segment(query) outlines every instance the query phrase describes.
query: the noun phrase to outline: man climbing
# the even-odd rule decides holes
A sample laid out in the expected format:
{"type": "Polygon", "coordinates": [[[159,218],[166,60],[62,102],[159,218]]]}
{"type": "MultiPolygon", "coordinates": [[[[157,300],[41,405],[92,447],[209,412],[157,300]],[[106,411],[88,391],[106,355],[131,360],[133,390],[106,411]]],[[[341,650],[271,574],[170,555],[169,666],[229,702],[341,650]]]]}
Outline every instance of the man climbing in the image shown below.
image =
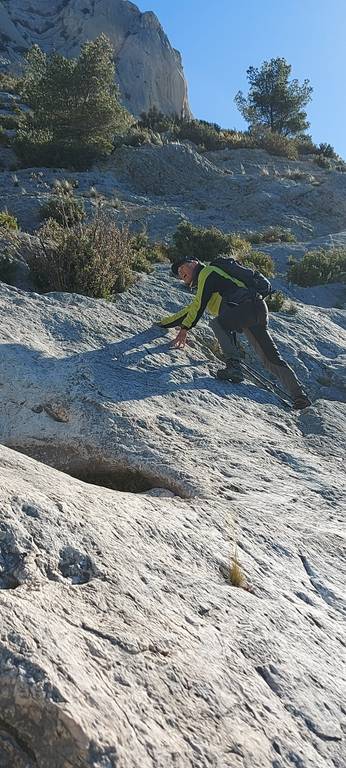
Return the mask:
{"type": "Polygon", "coordinates": [[[223,351],[226,367],[217,371],[217,378],[239,384],[244,378],[240,362],[240,354],[236,343],[235,332],[243,332],[263,364],[281,383],[292,399],[294,409],[303,409],[311,405],[311,401],[305,393],[294,372],[282,358],[268,330],[268,308],[263,298],[270,290],[270,283],[261,273],[245,268],[231,258],[220,257],[206,265],[195,259],[184,259],[172,265],[172,274],[179,277],[188,287],[197,289],[195,298],[188,306],[176,313],[161,319],[159,325],[166,328],[181,326],[178,334],[172,343],[174,347],[181,348],[185,346],[188,331],[196,325],[206,308],[215,317],[209,323],[223,351]]]}

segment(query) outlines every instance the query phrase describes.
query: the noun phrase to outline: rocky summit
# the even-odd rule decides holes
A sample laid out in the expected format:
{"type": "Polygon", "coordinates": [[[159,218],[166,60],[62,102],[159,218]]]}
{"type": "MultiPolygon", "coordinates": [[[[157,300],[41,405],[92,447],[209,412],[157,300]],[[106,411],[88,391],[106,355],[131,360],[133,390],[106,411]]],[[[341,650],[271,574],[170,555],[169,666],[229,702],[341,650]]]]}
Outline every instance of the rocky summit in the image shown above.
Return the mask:
{"type": "Polygon", "coordinates": [[[20,66],[24,52],[34,44],[38,44],[45,52],[57,51],[68,57],[78,56],[82,43],[88,40],[93,40],[101,33],[107,34],[114,47],[117,75],[123,103],[134,116],[155,106],[166,114],[190,115],[186,84],[180,54],[171,45],[155,14],[149,11],[142,14],[135,4],[126,0],[1,0],[0,5],[0,61],[3,66],[20,66]]]}

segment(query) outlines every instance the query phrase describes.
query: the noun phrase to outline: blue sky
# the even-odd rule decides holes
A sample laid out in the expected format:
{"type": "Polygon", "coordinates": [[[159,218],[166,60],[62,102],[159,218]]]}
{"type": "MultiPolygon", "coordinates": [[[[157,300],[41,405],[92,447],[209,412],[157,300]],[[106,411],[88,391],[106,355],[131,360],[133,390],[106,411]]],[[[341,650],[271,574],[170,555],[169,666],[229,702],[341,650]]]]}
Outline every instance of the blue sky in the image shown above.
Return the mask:
{"type": "Polygon", "coordinates": [[[246,71],[250,65],[257,67],[264,61],[279,56],[285,58],[292,67],[291,76],[302,82],[307,77],[313,87],[312,100],[307,108],[310,127],[308,131],[316,143],[327,141],[346,159],[346,0],[256,0],[136,0],[141,11],[150,10],[156,13],[173,47],[182,53],[185,74],[189,87],[189,101],[194,116],[219,123],[224,127],[244,129],[246,125],[235,105],[233,99],[238,90],[248,91],[246,71]]]}

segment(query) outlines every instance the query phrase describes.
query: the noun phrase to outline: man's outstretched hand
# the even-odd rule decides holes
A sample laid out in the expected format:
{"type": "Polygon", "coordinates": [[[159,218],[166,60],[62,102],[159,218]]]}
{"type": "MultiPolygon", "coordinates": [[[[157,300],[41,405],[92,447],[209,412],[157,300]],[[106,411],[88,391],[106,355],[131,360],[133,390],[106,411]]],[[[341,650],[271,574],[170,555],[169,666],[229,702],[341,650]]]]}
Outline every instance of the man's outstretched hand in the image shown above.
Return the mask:
{"type": "Polygon", "coordinates": [[[188,329],[181,327],[183,328],[180,328],[179,332],[175,339],[171,342],[171,346],[175,348],[184,348],[186,344],[186,340],[188,329]]]}

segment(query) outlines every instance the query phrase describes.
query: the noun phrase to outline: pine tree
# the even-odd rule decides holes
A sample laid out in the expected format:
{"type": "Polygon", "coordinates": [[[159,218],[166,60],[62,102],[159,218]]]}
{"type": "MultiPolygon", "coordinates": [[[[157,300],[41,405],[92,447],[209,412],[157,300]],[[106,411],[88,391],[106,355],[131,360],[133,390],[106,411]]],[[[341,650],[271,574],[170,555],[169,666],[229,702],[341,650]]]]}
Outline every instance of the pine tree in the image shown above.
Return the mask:
{"type": "Polygon", "coordinates": [[[263,126],[274,132],[286,136],[293,136],[303,133],[309,126],[306,113],[303,109],[311,99],[312,88],[306,78],[301,86],[296,79],[289,81],[291,67],[284,58],[277,57],[263,63],[261,68],[249,67],[247,73],[250,89],[247,97],[240,91],[236,94],[235,101],[237,106],[244,118],[249,124],[250,131],[259,126],[263,126]]]}
{"type": "Polygon", "coordinates": [[[22,97],[30,107],[31,113],[27,115],[15,143],[17,150],[27,160],[31,152],[38,155],[43,164],[56,165],[64,164],[77,166],[82,166],[103,155],[109,154],[112,150],[114,133],[123,131],[131,121],[130,115],[120,104],[119,93],[114,81],[115,69],[111,44],[107,37],[101,34],[97,39],[82,46],[78,59],[68,59],[60,54],[46,54],[36,45],[31,48],[27,55],[27,63],[21,91],[22,97]]]}

